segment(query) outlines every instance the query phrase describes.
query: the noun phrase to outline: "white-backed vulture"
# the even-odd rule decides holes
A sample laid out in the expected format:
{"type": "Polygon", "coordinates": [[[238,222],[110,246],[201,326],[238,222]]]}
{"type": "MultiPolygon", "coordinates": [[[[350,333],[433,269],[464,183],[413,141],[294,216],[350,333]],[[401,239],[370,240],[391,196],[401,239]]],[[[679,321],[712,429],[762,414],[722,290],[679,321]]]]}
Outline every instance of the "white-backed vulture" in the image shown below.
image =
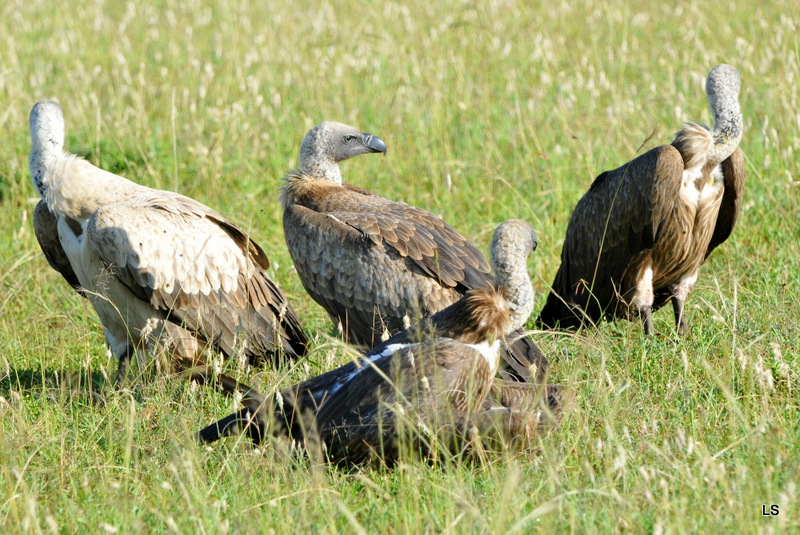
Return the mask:
{"type": "Polygon", "coordinates": [[[685,334],[688,330],[683,305],[694,287],[701,266],[710,253],[730,236],[740,211],[745,179],[744,157],[738,146],[743,134],[743,123],[739,104],[740,74],[733,66],[722,64],[710,70],[706,86],[708,101],[714,120],[714,129],[692,123],[684,124],[672,144],[656,147],[619,168],[599,175],[575,208],[569,222],[561,255],[561,263],[545,306],[537,322],[546,328],[573,328],[585,323],[594,324],[601,319],[642,317],[646,334],[652,333],[652,312],[671,300],[678,334],[685,334]]]}
{"type": "Polygon", "coordinates": [[[540,425],[560,419],[566,397],[560,386],[552,385],[510,382],[495,378],[500,359],[500,344],[502,339],[525,322],[532,309],[533,289],[526,270],[526,258],[537,242],[529,223],[510,219],[497,228],[492,245],[492,262],[497,274],[497,281],[469,290],[456,302],[425,321],[426,325],[407,330],[346,365],[281,391],[274,399],[258,399],[243,409],[203,429],[199,438],[206,443],[227,435],[243,431],[258,443],[267,436],[287,434],[298,444],[319,439],[330,461],[357,463],[373,457],[388,461],[396,460],[404,436],[410,437],[416,447],[427,450],[430,440],[438,439],[445,446],[461,444],[475,428],[480,432],[500,433],[509,437],[530,438],[540,425]]]}
{"type": "MultiPolygon", "coordinates": [[[[287,174],[281,196],[286,243],[302,283],[312,298],[326,310],[351,343],[371,347],[458,300],[469,289],[480,287],[488,280],[490,268],[482,254],[452,227],[431,213],[401,202],[392,201],[361,188],[343,182],[339,162],[361,154],[386,151],[383,140],[347,125],[325,121],[309,131],[301,144],[298,169],[287,174]]],[[[505,375],[521,380],[543,376],[547,366],[546,358],[529,338],[518,335],[510,347],[503,350],[505,375]]]]}
{"type": "Polygon", "coordinates": [[[32,147],[29,161],[33,182],[42,199],[34,211],[34,229],[47,261],[81,294],[88,297],[100,317],[108,346],[119,361],[118,381],[124,377],[130,357],[137,351],[157,358],[166,357],[166,366],[181,368],[200,361],[206,346],[220,351],[226,356],[240,353],[253,362],[285,355],[290,358],[305,353],[306,339],[297,317],[279,288],[267,276],[268,259],[263,249],[238,228],[206,205],[176,193],[148,188],[98,168],[75,155],[64,152],[64,121],[61,107],[53,100],[43,100],[35,104],[30,115],[32,147]]]}

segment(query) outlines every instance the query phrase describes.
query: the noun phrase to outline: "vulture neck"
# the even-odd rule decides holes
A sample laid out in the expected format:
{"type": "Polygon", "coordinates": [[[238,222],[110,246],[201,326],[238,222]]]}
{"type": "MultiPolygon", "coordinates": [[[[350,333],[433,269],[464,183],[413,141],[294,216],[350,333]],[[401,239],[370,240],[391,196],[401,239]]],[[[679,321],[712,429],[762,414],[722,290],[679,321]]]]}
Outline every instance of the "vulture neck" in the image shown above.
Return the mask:
{"type": "Polygon", "coordinates": [[[737,147],[742,137],[742,117],[736,99],[721,107],[718,101],[713,101],[709,98],[716,122],[712,132],[708,127],[694,123],[685,123],[677,133],[672,145],[678,149],[683,158],[686,169],[705,169],[709,172],[733,153],[737,147]]]}
{"type": "Polygon", "coordinates": [[[743,135],[743,121],[738,98],[741,86],[740,73],[732,65],[722,64],[713,68],[707,77],[706,88],[708,104],[714,118],[714,130],[692,123],[684,125],[677,135],[673,144],[681,153],[685,163],[685,169],[701,171],[704,176],[734,153],[743,135]]]}
{"type": "Polygon", "coordinates": [[[709,161],[720,163],[729,157],[736,149],[739,144],[743,134],[743,123],[738,101],[734,100],[731,105],[715,112],[714,115],[715,120],[714,129],[712,134],[714,142],[713,146],[709,154],[709,161]]]}
{"type": "Polygon", "coordinates": [[[281,187],[280,196],[280,200],[283,210],[287,210],[291,206],[297,204],[308,207],[315,210],[319,209],[317,199],[324,199],[331,189],[336,189],[337,185],[333,182],[311,176],[299,170],[292,170],[283,179],[285,184],[281,187]]]}
{"type": "Polygon", "coordinates": [[[315,179],[330,181],[341,186],[343,180],[339,164],[330,157],[324,154],[320,154],[319,151],[305,145],[301,147],[299,167],[300,172],[315,179]]]}
{"type": "Polygon", "coordinates": [[[94,212],[109,201],[131,196],[141,188],[125,179],[99,169],[79,157],[64,152],[64,121],[60,106],[53,101],[44,100],[37,103],[31,112],[30,119],[30,127],[32,147],[29,159],[29,165],[34,186],[45,201],[50,211],[57,215],[78,220],[88,219],[94,212]]]}
{"type": "Polygon", "coordinates": [[[86,220],[100,208],[112,202],[121,201],[132,197],[145,188],[134,184],[126,179],[100,169],[79,157],[68,153],[61,152],[57,154],[33,151],[31,155],[30,164],[33,181],[51,211],[57,215],[78,220],[86,220]]]}
{"type": "Polygon", "coordinates": [[[534,293],[532,284],[526,268],[527,251],[518,253],[502,251],[493,242],[491,255],[492,259],[492,265],[498,290],[502,295],[511,313],[512,330],[522,328],[527,321],[533,309],[534,303],[534,293]]]}
{"type": "Polygon", "coordinates": [[[52,183],[52,172],[47,172],[53,169],[64,156],[63,150],[64,136],[64,123],[60,115],[50,114],[32,114],[30,121],[30,129],[32,141],[32,147],[29,159],[29,166],[33,183],[40,195],[46,199],[48,192],[53,188],[52,183]]]}
{"type": "Polygon", "coordinates": [[[743,135],[743,121],[738,98],[740,87],[739,73],[732,67],[723,65],[715,68],[709,74],[707,82],[707,91],[708,103],[714,118],[713,145],[708,157],[709,162],[720,163],[729,157],[736,149],[743,135]]]}

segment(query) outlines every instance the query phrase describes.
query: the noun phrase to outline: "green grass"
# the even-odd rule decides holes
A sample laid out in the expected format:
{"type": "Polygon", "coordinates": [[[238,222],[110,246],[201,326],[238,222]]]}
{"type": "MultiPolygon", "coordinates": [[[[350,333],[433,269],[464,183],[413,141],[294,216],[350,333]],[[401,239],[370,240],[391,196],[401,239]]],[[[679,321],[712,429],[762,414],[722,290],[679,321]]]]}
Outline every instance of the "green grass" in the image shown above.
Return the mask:
{"type": "Polygon", "coordinates": [[[795,2],[544,2],[423,2],[411,9],[395,2],[277,2],[267,8],[230,0],[139,2],[4,2],[0,8],[0,211],[0,508],[3,532],[455,532],[787,532],[800,526],[800,383],[800,165],[794,153],[800,146],[800,17],[795,2]],[[327,119],[351,123],[388,141],[386,157],[364,156],[343,166],[348,181],[440,214],[486,252],[495,225],[511,216],[532,222],[541,244],[529,265],[540,304],[555,273],[569,213],[594,176],[667,141],[684,120],[710,121],[702,84],[711,66],[732,62],[742,73],[747,189],[743,212],[734,234],[706,263],[688,306],[691,335],[675,340],[670,311],[656,314],[656,338],[645,340],[639,325],[622,322],[574,335],[540,334],[536,338],[551,359],[554,380],[575,388],[577,408],[533,449],[476,462],[404,463],[392,471],[368,468],[350,473],[292,458],[269,446],[257,451],[232,439],[205,449],[193,445],[190,434],[237,406],[219,393],[163,378],[137,381],[132,390],[117,391],[105,382],[117,365],[106,357],[101,328],[93,310],[47,265],[32,233],[31,218],[36,196],[27,171],[29,110],[38,98],[56,97],[65,109],[68,148],[141,184],[179,191],[207,203],[253,234],[272,258],[271,276],[284,288],[318,347],[305,360],[283,370],[231,370],[266,391],[340,365],[346,357],[323,343],[333,331],[324,313],[303,291],[283,242],[277,193],[281,178],[295,163],[300,140],[312,125],[327,119]],[[761,517],[761,504],[779,504],[779,517],[761,517]]]}

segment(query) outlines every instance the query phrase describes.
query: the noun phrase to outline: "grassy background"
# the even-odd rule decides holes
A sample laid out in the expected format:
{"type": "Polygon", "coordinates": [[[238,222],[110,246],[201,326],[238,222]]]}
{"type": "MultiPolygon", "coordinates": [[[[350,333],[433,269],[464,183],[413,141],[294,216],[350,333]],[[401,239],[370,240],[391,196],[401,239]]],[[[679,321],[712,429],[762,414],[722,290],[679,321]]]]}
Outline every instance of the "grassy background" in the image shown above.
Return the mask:
{"type": "Polygon", "coordinates": [[[0,478],[0,525],[5,532],[251,532],[339,531],[382,532],[676,531],[778,532],[800,527],[800,411],[798,407],[800,316],[800,165],[793,151],[800,146],[800,7],[796,0],[749,2],[556,1],[422,2],[412,8],[396,2],[260,2],[179,0],[64,2],[11,0],[0,5],[0,478]],[[163,378],[139,382],[132,391],[116,391],[104,382],[117,364],[107,359],[97,315],[48,266],[35,241],[30,220],[36,197],[27,170],[29,109],[40,98],[58,98],[65,110],[68,149],[142,184],[182,192],[210,205],[253,234],[271,256],[271,275],[286,292],[319,346],[304,361],[280,370],[233,370],[266,391],[328,369],[346,358],[325,342],[332,329],[323,312],[303,291],[283,242],[277,193],[283,173],[294,166],[300,141],[310,126],[327,119],[345,121],[382,137],[390,148],[386,157],[366,156],[343,165],[348,181],[440,214],[485,251],[495,225],[511,216],[531,221],[541,243],[529,266],[541,304],[558,265],[561,242],[571,209],[596,175],[670,139],[684,120],[710,121],[704,93],[705,74],[722,61],[741,70],[748,182],[743,212],[733,237],[707,261],[687,308],[692,334],[675,340],[669,310],[656,314],[657,337],[645,341],[639,325],[618,322],[577,336],[541,334],[536,338],[551,358],[554,380],[575,386],[577,409],[532,451],[495,456],[483,463],[404,464],[392,471],[368,469],[351,473],[290,459],[271,447],[256,451],[230,440],[207,450],[191,444],[190,433],[232,410],[236,403],[211,391],[163,378]],[[761,517],[762,504],[779,504],[779,517],[761,517]]]}

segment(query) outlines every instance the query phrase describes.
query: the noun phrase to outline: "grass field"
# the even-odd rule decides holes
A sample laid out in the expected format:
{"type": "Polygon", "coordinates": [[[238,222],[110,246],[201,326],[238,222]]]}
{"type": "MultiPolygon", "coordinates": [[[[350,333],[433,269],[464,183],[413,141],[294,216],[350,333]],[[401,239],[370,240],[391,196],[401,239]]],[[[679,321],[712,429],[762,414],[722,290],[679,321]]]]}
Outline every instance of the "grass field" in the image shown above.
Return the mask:
{"type": "Polygon", "coordinates": [[[0,458],[0,530],[7,533],[262,532],[789,532],[800,527],[800,166],[800,7],[796,0],[741,2],[554,1],[421,2],[412,8],[397,2],[270,2],[171,0],[64,2],[11,0],[0,5],[0,458]],[[644,339],[640,325],[622,322],[577,334],[534,334],[550,358],[553,380],[575,388],[577,405],[562,425],[529,451],[495,455],[482,462],[405,463],[392,470],[343,471],[227,440],[206,449],[192,444],[191,433],[235,408],[233,399],[168,377],[137,381],[129,391],[107,384],[117,365],[105,355],[101,325],[92,309],[48,266],[33,236],[31,218],[36,199],[27,167],[29,110],[39,98],[57,98],[65,109],[68,149],[142,184],[182,192],[212,206],[251,233],[271,257],[270,275],[286,292],[316,344],[307,359],[281,369],[232,369],[237,376],[269,392],[346,361],[328,340],[334,331],[324,312],[304,292],[283,242],[278,195],[281,177],[295,165],[300,141],[308,129],[322,120],[340,120],[382,137],[389,147],[386,157],[364,156],[342,166],[347,181],[440,214],[485,252],[496,224],[510,217],[531,221],[540,239],[529,266],[540,308],[558,265],[562,240],[571,209],[596,175],[670,139],[683,121],[710,122],[703,83],[710,68],[725,61],[741,70],[748,185],[743,212],[734,234],[706,263],[687,308],[692,333],[675,339],[670,311],[656,313],[656,338],[644,339]],[[778,516],[762,517],[762,505],[780,507],[778,516]]]}

